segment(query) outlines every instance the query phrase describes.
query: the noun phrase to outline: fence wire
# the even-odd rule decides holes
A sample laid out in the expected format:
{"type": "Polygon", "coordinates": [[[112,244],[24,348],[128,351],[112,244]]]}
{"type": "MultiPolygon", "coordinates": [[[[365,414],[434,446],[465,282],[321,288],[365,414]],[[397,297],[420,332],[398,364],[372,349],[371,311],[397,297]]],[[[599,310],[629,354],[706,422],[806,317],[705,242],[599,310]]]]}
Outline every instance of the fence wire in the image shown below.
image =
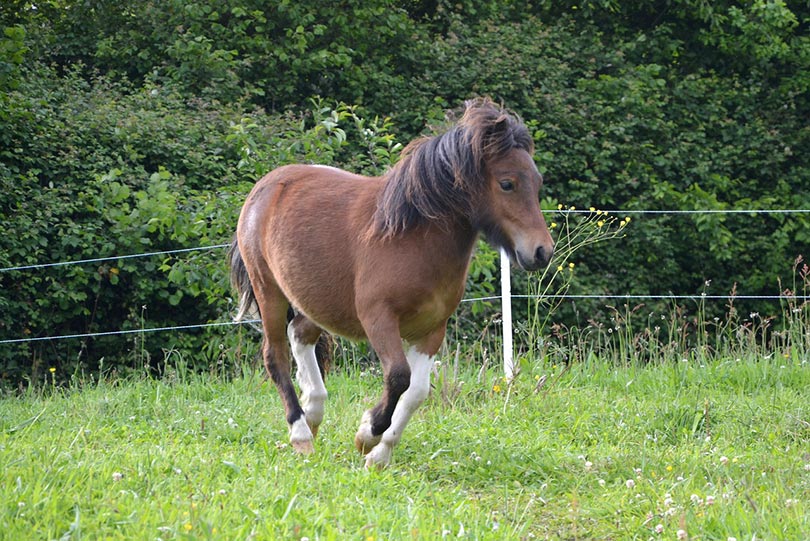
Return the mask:
{"type": "MultiPolygon", "coordinates": [[[[129,259],[162,255],[170,255],[195,251],[205,251],[230,247],[230,242],[208,246],[142,253],[119,256],[114,256],[48,263],[15,266],[0,268],[0,273],[4,272],[30,270],[55,267],[129,259]]],[[[671,215],[722,214],[810,214],[810,209],[696,209],[692,210],[600,210],[609,214],[618,215],[671,215]]],[[[596,211],[588,209],[563,208],[546,210],[545,213],[570,214],[589,214],[596,211]]]]}
{"type": "MultiPolygon", "coordinates": [[[[807,302],[810,297],[778,295],[769,296],[751,295],[675,295],[597,294],[585,295],[565,294],[551,295],[511,295],[513,299],[545,298],[550,300],[569,299],[659,300],[791,300],[807,302]]],[[[41,337],[29,337],[0,340],[0,345],[31,342],[73,339],[84,339],[97,337],[187,330],[261,323],[261,320],[252,320],[217,322],[189,325],[134,329],[41,337]]],[[[77,260],[15,266],[0,268],[0,272],[22,271],[147,257],[162,256],[199,251],[207,251],[231,247],[229,242],[215,245],[114,256],[77,260]]],[[[692,210],[603,210],[602,212],[617,215],[666,215],[727,214],[809,214],[810,209],[696,209],[692,210]]],[[[564,208],[543,212],[562,214],[589,214],[596,211],[588,209],[564,208]]],[[[482,302],[501,300],[500,295],[463,299],[461,303],[482,302]]]]}
{"type": "MultiPolygon", "coordinates": [[[[580,295],[552,294],[554,295],[512,295],[511,299],[537,299],[541,298],[553,300],[566,299],[605,299],[628,300],[719,300],[787,300],[806,302],[810,302],[810,296],[776,295],[770,296],[748,295],[641,295],[615,294],[602,294],[580,295]]],[[[247,320],[218,322],[189,325],[148,328],[63,335],[43,337],[31,337],[0,340],[0,345],[30,342],[49,341],[55,341],[69,339],[82,339],[107,336],[140,334],[157,332],[178,331],[230,326],[246,324],[261,324],[260,318],[247,320]]],[[[497,301],[502,298],[499,296],[481,297],[462,299],[462,303],[497,301]]]]}
{"type": "Polygon", "coordinates": [[[101,257],[97,258],[79,260],[37,264],[0,268],[0,272],[19,271],[64,266],[120,260],[183,253],[195,251],[205,251],[228,247],[231,244],[217,244],[217,245],[189,248],[133,254],[118,256],[101,257]]]}

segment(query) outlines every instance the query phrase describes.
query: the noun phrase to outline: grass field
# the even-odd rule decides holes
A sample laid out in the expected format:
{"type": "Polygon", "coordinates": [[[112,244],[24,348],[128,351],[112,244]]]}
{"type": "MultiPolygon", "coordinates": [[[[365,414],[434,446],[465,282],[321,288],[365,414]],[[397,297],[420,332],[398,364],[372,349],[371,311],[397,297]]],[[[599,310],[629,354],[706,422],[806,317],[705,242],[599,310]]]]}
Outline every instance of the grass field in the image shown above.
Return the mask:
{"type": "Polygon", "coordinates": [[[295,456],[287,446],[287,432],[276,391],[257,374],[231,380],[175,372],[174,377],[77,383],[68,389],[46,389],[0,399],[0,539],[359,539],[642,539],[743,540],[810,539],[810,364],[772,357],[715,361],[707,365],[676,359],[661,364],[618,366],[594,358],[568,366],[538,365],[524,371],[510,388],[494,373],[462,368],[458,377],[435,378],[433,394],[411,422],[388,470],[366,472],[351,442],[362,411],[374,403],[381,389],[379,375],[358,369],[338,371],[327,379],[330,397],[315,456],[295,456]]]}

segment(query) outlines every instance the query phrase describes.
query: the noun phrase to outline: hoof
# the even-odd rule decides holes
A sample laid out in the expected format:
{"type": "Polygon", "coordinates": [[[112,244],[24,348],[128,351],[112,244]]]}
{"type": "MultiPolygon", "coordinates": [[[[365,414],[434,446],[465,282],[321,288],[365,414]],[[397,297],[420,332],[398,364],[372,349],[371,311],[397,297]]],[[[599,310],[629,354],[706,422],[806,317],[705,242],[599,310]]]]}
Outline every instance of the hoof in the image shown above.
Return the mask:
{"type": "Polygon", "coordinates": [[[381,443],[376,446],[366,455],[365,466],[366,469],[374,469],[381,470],[387,467],[390,463],[392,452],[392,448],[384,443],[381,443]]]}
{"type": "Polygon", "coordinates": [[[308,425],[310,428],[311,434],[312,432],[313,439],[317,437],[318,432],[319,428],[319,425],[313,425],[308,423],[308,425]]]}
{"type": "Polygon", "coordinates": [[[357,449],[361,454],[366,455],[372,451],[381,440],[381,436],[373,437],[368,437],[359,431],[358,432],[355,437],[355,445],[357,449]]]}
{"type": "Polygon", "coordinates": [[[291,446],[296,453],[301,454],[308,455],[314,453],[314,446],[312,440],[306,440],[302,441],[295,441],[291,442],[291,446]]]}
{"type": "Polygon", "coordinates": [[[375,436],[372,433],[371,429],[370,412],[368,411],[364,413],[361,423],[355,437],[355,446],[360,453],[364,455],[368,454],[380,441],[382,436],[381,435],[375,436]]]}
{"type": "Polygon", "coordinates": [[[290,432],[290,442],[295,452],[302,454],[310,454],[314,452],[313,441],[314,437],[310,428],[302,415],[296,422],[291,425],[290,432]]]}

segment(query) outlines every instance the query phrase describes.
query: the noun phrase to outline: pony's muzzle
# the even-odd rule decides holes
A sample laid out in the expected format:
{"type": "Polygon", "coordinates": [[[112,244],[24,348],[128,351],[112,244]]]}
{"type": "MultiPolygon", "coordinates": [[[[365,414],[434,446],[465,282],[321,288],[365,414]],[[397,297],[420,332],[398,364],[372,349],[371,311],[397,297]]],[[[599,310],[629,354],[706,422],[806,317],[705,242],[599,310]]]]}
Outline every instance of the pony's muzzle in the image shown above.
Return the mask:
{"type": "Polygon", "coordinates": [[[518,265],[523,269],[527,271],[536,271],[546,267],[549,263],[553,255],[554,249],[552,244],[551,248],[541,245],[536,248],[531,256],[527,257],[519,251],[516,252],[516,257],[518,265]]]}

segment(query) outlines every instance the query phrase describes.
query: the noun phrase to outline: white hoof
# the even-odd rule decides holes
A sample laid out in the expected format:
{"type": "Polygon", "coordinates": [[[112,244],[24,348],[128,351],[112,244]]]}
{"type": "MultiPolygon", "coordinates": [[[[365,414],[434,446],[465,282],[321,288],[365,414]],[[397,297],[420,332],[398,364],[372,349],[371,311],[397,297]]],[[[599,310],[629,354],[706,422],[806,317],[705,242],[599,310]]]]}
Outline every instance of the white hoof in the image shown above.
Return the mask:
{"type": "Polygon", "coordinates": [[[365,466],[366,469],[373,469],[371,468],[382,469],[387,467],[390,463],[392,452],[392,447],[384,442],[380,442],[366,455],[365,466]]]}
{"type": "Polygon", "coordinates": [[[313,443],[314,437],[312,432],[303,415],[301,418],[294,422],[290,429],[290,440],[292,448],[298,453],[303,454],[310,454],[314,452],[314,447],[313,443]]]}
{"type": "Polygon", "coordinates": [[[374,436],[371,429],[371,416],[370,411],[366,411],[363,416],[359,427],[355,437],[355,445],[359,452],[364,455],[368,453],[379,444],[382,435],[374,436]]]}

